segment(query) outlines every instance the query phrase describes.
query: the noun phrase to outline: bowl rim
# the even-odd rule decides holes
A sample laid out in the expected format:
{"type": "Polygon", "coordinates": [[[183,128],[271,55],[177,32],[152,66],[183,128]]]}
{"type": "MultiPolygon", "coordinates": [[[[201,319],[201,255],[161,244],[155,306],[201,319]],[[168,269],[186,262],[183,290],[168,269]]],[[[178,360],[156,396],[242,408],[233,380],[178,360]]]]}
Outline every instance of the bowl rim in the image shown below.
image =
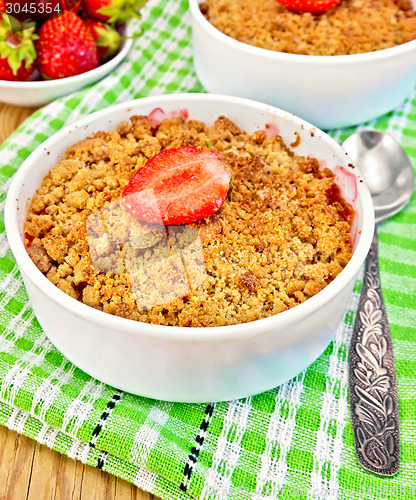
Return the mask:
{"type": "Polygon", "coordinates": [[[199,4],[204,0],[189,0],[190,11],[194,20],[198,23],[201,28],[205,30],[212,36],[218,39],[219,42],[226,44],[229,48],[241,51],[257,57],[274,60],[283,60],[289,62],[296,62],[300,64],[315,64],[318,62],[327,65],[336,63],[341,64],[355,64],[392,58],[412,50],[416,51],[416,39],[392,47],[369,52],[355,54],[333,55],[309,55],[280,52],[251,45],[237,40],[227,35],[219,30],[208,21],[199,9],[199,4]]]}
{"type": "Polygon", "coordinates": [[[230,102],[246,108],[254,107],[257,111],[275,114],[292,121],[301,128],[314,131],[314,136],[327,143],[333,151],[345,158],[345,164],[353,163],[344,150],[333,138],[313,125],[295,115],[270,105],[249,99],[216,94],[196,93],[180,93],[141,98],[114,105],[88,115],[61,129],[38,146],[26,159],[16,173],[8,191],[5,206],[5,226],[8,242],[19,266],[35,286],[51,300],[76,315],[103,326],[118,329],[122,328],[125,333],[149,336],[161,339],[165,338],[181,340],[207,341],[220,338],[247,337],[258,335],[272,327],[283,328],[298,316],[311,314],[338,294],[357,274],[369,250],[374,230],[374,212],[370,193],[363,182],[358,182],[360,178],[359,170],[355,167],[354,172],[357,178],[357,199],[361,203],[363,223],[359,242],[350,260],[338,276],[322,290],[299,305],[275,315],[250,322],[224,326],[210,327],[187,327],[156,325],[123,318],[97,310],[71,297],[50,282],[36,266],[28,255],[20,235],[17,219],[18,199],[21,188],[25,183],[26,174],[37,164],[43,164],[39,160],[51,146],[58,142],[61,137],[83,127],[87,130],[90,122],[97,119],[108,119],[113,113],[123,110],[131,114],[137,113],[136,107],[149,106],[161,107],[165,102],[177,104],[179,110],[188,104],[202,99],[217,105],[230,102]]]}
{"type": "MultiPolygon", "coordinates": [[[[34,90],[47,89],[52,87],[65,86],[74,84],[75,85],[85,80],[92,78],[96,75],[106,71],[109,65],[116,67],[122,62],[131,50],[133,43],[133,38],[128,38],[123,40],[122,40],[119,52],[112,58],[103,64],[98,66],[95,68],[80,74],[64,78],[47,80],[38,80],[18,82],[5,80],[0,80],[0,88],[34,90]]],[[[133,36],[133,26],[131,22],[128,22],[119,29],[122,31],[122,36],[133,36]]]]}

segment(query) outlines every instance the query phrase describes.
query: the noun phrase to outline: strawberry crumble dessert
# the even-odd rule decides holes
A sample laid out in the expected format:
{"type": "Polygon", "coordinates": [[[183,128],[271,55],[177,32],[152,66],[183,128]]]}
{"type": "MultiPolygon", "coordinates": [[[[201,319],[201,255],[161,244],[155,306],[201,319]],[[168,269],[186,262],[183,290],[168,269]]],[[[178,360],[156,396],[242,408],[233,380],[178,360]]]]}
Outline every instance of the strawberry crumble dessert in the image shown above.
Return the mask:
{"type": "Polygon", "coordinates": [[[64,159],[46,175],[31,202],[25,225],[25,245],[32,260],[51,282],[70,296],[96,309],[125,318],[159,325],[205,327],[239,324],[274,315],[300,304],[320,291],[339,274],[351,258],[350,229],[353,210],[341,198],[331,170],[321,167],[316,159],[298,156],[289,150],[278,135],[271,136],[261,129],[249,135],[226,117],[220,116],[212,126],[180,116],[165,118],[155,126],[147,116],[133,116],[109,132],[99,132],[69,148],[64,159]],[[160,203],[155,204],[153,196],[159,197],[160,203]],[[192,189],[185,188],[189,180],[192,189]]]}
{"type": "Polygon", "coordinates": [[[260,0],[205,0],[200,5],[201,12],[218,30],[235,39],[248,44],[273,51],[309,55],[344,55],[371,52],[396,46],[416,39],[416,14],[413,10],[411,0],[260,0]]]}

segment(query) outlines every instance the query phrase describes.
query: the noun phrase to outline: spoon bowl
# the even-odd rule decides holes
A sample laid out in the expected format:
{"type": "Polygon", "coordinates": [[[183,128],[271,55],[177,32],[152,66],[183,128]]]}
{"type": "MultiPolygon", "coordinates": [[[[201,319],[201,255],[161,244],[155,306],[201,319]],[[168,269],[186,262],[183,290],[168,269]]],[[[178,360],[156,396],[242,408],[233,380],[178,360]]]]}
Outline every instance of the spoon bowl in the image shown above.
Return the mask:
{"type": "Polygon", "coordinates": [[[414,187],[414,173],[410,160],[401,146],[392,135],[372,130],[361,130],[352,135],[344,141],[343,146],[351,158],[357,165],[372,196],[375,214],[375,222],[377,223],[399,212],[410,201],[414,187]]]}

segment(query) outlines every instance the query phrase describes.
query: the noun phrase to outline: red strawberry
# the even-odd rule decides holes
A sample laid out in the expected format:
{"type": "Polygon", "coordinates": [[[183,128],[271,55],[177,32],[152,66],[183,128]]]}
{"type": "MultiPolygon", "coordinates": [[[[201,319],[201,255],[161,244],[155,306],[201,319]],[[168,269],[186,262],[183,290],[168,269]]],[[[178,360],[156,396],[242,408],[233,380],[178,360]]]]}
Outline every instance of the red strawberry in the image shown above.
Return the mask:
{"type": "Polygon", "coordinates": [[[107,24],[90,19],[87,19],[84,23],[91,36],[96,42],[98,58],[100,62],[106,59],[117,52],[120,47],[122,38],[116,30],[107,24]]]}
{"type": "Polygon", "coordinates": [[[298,12],[321,13],[331,9],[338,5],[342,0],[277,0],[280,4],[291,10],[298,12]]]}
{"type": "MultiPolygon", "coordinates": [[[[38,37],[34,33],[34,27],[13,33],[9,20],[10,16],[3,16],[0,21],[0,80],[17,81],[24,81],[29,79],[33,73],[35,68],[36,52],[33,41],[38,37]]],[[[19,21],[13,20],[17,23],[19,21]]]]}
{"type": "Polygon", "coordinates": [[[38,68],[43,77],[47,79],[54,79],[63,78],[80,74],[95,68],[98,66],[97,48],[93,39],[84,25],[81,19],[73,12],[65,12],[64,14],[43,24],[39,31],[39,38],[36,43],[36,47],[38,52],[38,68]]]}
{"type": "Polygon", "coordinates": [[[111,24],[122,24],[124,23],[133,17],[139,17],[139,11],[145,2],[147,0],[84,0],[83,5],[87,15],[89,17],[96,20],[109,22],[111,24]]]}
{"type": "Polygon", "coordinates": [[[138,219],[149,222],[162,222],[166,225],[176,225],[192,222],[209,216],[216,212],[223,205],[230,187],[231,173],[223,164],[219,156],[215,151],[193,146],[174,149],[168,149],[163,151],[147,161],[143,167],[139,169],[124,189],[123,194],[127,209],[138,219]]]}
{"type": "Polygon", "coordinates": [[[6,12],[6,6],[3,0],[0,0],[0,13],[6,12]]]}

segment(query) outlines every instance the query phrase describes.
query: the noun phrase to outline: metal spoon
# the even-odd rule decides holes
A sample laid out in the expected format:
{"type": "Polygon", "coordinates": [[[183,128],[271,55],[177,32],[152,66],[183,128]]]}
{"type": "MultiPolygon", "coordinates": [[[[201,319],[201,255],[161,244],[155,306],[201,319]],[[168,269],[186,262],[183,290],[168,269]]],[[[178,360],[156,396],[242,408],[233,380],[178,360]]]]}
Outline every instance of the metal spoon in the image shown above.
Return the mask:
{"type": "MultiPolygon", "coordinates": [[[[358,460],[365,469],[384,476],[392,476],[398,472],[400,465],[399,417],[395,366],[392,341],[382,294],[378,267],[377,234],[376,229],[366,263],[362,290],[351,342],[349,364],[350,411],[356,451],[358,460]]],[[[363,130],[354,134],[344,141],[343,146],[350,157],[358,167],[371,193],[374,206],[376,224],[400,211],[409,201],[413,193],[414,177],[413,169],[409,159],[399,143],[389,135],[374,130],[363,130]]]]}

